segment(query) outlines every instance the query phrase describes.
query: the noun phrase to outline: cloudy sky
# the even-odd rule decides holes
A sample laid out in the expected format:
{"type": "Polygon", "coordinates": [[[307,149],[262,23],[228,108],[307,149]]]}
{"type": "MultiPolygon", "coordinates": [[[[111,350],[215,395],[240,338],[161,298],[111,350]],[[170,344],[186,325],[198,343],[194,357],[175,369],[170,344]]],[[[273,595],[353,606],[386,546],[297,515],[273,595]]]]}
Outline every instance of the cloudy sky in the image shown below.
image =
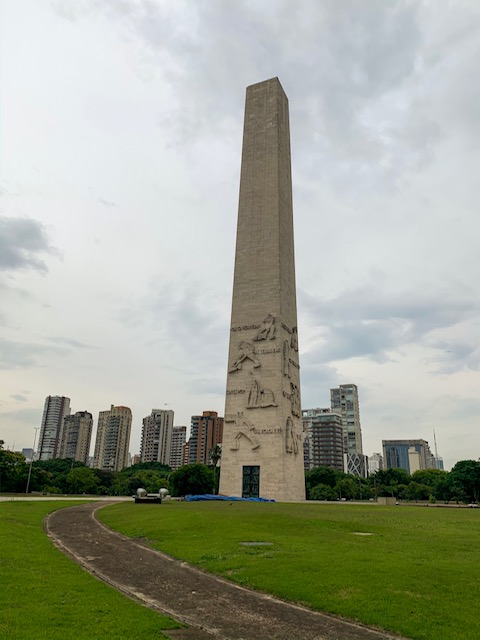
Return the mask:
{"type": "Polygon", "coordinates": [[[69,395],[73,411],[88,410],[95,415],[116,403],[133,408],[131,451],[138,453],[142,419],[155,407],[175,410],[175,424],[190,424],[190,416],[208,409],[223,415],[245,86],[278,75],[290,101],[300,354],[303,408],[329,405],[329,388],[352,381],[359,387],[364,453],[380,451],[382,438],[432,438],[435,427],[439,451],[449,468],[459,459],[480,457],[480,148],[480,2],[474,1],[291,0],[3,0],[0,17],[1,67],[1,368],[0,438],[16,449],[31,446],[46,395],[69,395]]]}

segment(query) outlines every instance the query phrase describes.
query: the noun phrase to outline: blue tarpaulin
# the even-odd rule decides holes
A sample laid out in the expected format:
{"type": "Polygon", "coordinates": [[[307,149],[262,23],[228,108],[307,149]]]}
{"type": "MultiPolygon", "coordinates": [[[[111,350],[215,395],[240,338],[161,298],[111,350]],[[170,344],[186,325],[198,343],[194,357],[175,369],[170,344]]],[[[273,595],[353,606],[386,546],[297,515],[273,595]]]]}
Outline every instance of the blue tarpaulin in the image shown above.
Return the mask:
{"type": "Polygon", "coordinates": [[[189,495],[185,496],[185,501],[214,501],[212,500],[221,501],[239,501],[262,502],[275,502],[275,500],[268,499],[264,498],[244,498],[232,496],[228,496],[208,494],[204,494],[202,495],[189,495]]]}

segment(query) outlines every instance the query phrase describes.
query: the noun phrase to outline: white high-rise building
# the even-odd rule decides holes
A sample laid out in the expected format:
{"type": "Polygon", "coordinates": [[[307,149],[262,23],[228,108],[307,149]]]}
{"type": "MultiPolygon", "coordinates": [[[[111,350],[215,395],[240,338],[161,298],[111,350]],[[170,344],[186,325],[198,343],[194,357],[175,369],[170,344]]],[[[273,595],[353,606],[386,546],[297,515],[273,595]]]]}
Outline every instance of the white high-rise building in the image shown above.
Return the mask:
{"type": "Polygon", "coordinates": [[[368,457],[368,471],[370,475],[378,471],[383,469],[383,456],[379,453],[374,453],[368,457]]]}
{"type": "Polygon", "coordinates": [[[123,406],[117,406],[111,405],[111,409],[99,412],[94,457],[94,468],[110,471],[120,471],[129,464],[129,448],[132,418],[132,414],[130,408],[123,406]]]}
{"type": "Polygon", "coordinates": [[[37,452],[37,460],[49,460],[58,457],[58,450],[60,442],[61,431],[64,417],[70,414],[70,398],[62,396],[48,396],[45,400],[44,409],[41,426],[39,442],[37,452]]]}
{"type": "Polygon", "coordinates": [[[141,446],[140,456],[141,462],[158,462],[170,466],[170,462],[172,438],[174,414],[173,410],[152,409],[151,414],[143,419],[141,446]]]}
{"type": "Polygon", "coordinates": [[[363,454],[362,438],[360,420],[358,392],[358,387],[354,384],[345,384],[330,390],[331,398],[331,408],[332,412],[340,413],[342,417],[344,444],[344,454],[363,454]]]}

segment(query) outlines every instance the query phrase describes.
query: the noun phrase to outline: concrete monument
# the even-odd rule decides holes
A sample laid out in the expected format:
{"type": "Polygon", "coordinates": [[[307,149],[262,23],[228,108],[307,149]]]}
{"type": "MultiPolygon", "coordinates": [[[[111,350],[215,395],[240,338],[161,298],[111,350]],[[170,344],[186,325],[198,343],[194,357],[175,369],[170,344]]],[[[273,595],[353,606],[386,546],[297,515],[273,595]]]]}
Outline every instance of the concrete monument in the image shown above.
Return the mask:
{"type": "Polygon", "coordinates": [[[277,77],[246,88],[246,100],[232,308],[224,430],[222,448],[220,494],[268,498],[283,501],[305,500],[305,492],[298,350],[289,123],[288,100],[277,77]]]}

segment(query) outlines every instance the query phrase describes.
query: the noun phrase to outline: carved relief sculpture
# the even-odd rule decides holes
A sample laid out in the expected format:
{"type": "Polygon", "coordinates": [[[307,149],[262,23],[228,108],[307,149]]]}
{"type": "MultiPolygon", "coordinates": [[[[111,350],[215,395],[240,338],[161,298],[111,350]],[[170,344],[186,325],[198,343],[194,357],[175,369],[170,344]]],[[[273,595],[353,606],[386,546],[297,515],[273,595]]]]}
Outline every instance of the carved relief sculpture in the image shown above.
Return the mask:
{"type": "Polygon", "coordinates": [[[254,380],[248,396],[247,408],[250,409],[259,408],[276,407],[277,405],[275,402],[274,393],[269,389],[261,388],[261,387],[257,380],[254,380]]]}
{"type": "Polygon", "coordinates": [[[289,416],[286,421],[285,444],[287,454],[288,453],[292,453],[297,454],[298,452],[298,441],[294,432],[293,422],[291,417],[289,416]]]}
{"type": "Polygon", "coordinates": [[[253,367],[257,368],[261,366],[260,362],[256,356],[255,351],[255,347],[250,342],[246,341],[241,341],[238,348],[238,354],[236,359],[229,371],[231,373],[242,369],[242,364],[245,360],[250,359],[253,363],[253,367]]]}
{"type": "Polygon", "coordinates": [[[291,342],[290,346],[294,351],[298,352],[298,331],[296,326],[292,328],[291,342]]]}
{"type": "Polygon", "coordinates": [[[289,378],[291,377],[290,368],[290,342],[286,339],[283,344],[283,375],[289,378]]]}
{"type": "Polygon", "coordinates": [[[233,422],[238,430],[235,436],[233,444],[230,448],[237,451],[240,447],[240,441],[242,437],[246,438],[250,442],[252,450],[254,450],[260,447],[260,443],[256,437],[254,428],[242,415],[234,416],[225,416],[225,422],[233,422]]]}
{"type": "Polygon", "coordinates": [[[299,389],[297,385],[291,383],[291,411],[294,416],[300,417],[300,398],[299,389]]]}
{"type": "Polygon", "coordinates": [[[254,338],[254,341],[260,341],[270,339],[274,339],[276,327],[275,322],[275,316],[271,314],[268,314],[262,323],[262,326],[254,338]]]}

